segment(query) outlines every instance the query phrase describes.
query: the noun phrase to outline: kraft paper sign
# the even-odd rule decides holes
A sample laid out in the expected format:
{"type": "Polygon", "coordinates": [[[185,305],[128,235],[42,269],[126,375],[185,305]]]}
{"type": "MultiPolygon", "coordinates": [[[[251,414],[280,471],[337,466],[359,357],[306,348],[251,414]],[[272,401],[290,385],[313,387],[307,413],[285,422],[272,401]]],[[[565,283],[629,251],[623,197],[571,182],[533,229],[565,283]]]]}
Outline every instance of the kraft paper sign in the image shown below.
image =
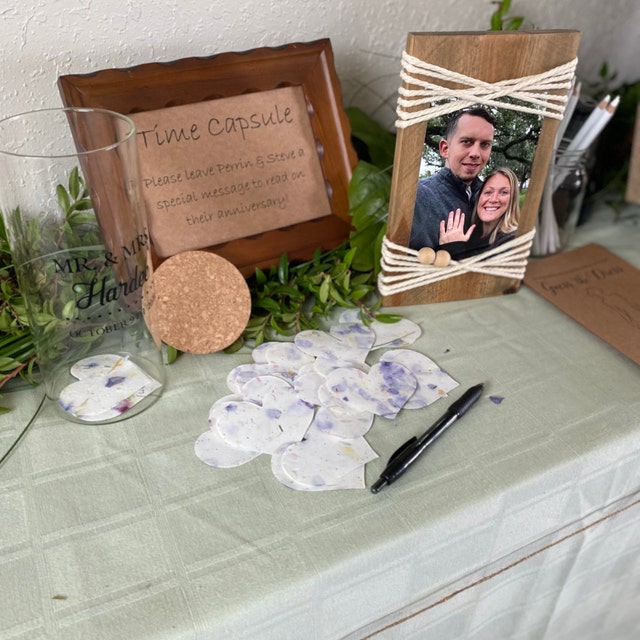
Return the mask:
{"type": "Polygon", "coordinates": [[[332,214],[331,207],[302,88],[293,86],[157,110],[131,114],[137,128],[142,193],[149,215],[151,236],[158,256],[165,257],[187,250],[202,248],[332,214]]]}
{"type": "Polygon", "coordinates": [[[529,262],[524,280],[527,285],[593,333],[640,365],[640,270],[615,255],[600,245],[590,244],[584,247],[549,257],[529,262]]]}

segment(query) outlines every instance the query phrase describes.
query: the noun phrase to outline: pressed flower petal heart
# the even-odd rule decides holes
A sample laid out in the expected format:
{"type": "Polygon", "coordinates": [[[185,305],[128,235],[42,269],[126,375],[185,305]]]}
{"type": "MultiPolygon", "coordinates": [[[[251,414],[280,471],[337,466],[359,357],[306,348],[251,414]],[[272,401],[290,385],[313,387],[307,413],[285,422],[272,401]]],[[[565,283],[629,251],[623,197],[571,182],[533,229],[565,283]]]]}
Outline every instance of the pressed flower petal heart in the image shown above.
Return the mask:
{"type": "Polygon", "coordinates": [[[313,330],[299,332],[292,342],[264,343],[252,350],[253,363],[238,366],[229,373],[227,384],[233,393],[215,402],[209,413],[210,431],[202,434],[196,443],[196,455],[210,466],[225,467],[237,466],[263,453],[270,454],[272,475],[284,486],[306,492],[365,488],[365,464],[376,456],[364,437],[372,426],[376,414],[392,420],[403,407],[425,406],[458,384],[425,355],[398,348],[412,342],[420,333],[419,326],[411,322],[387,324],[372,320],[371,324],[362,322],[359,310],[350,310],[341,315],[339,324],[331,328],[329,333],[313,330]],[[366,361],[371,350],[383,346],[391,347],[373,367],[366,361]]]}
{"type": "Polygon", "coordinates": [[[413,394],[417,386],[417,380],[410,370],[402,365],[392,362],[379,362],[371,367],[368,374],[354,368],[344,367],[333,371],[327,376],[326,387],[330,393],[344,404],[350,406],[357,411],[368,411],[387,418],[394,418],[413,394]]]}
{"type": "Polygon", "coordinates": [[[342,477],[353,471],[371,460],[377,458],[377,454],[373,451],[364,438],[358,438],[351,440],[342,439],[327,435],[319,434],[300,442],[290,444],[281,455],[281,463],[283,470],[292,478],[301,484],[314,486],[334,484],[342,477]]]}
{"type": "Polygon", "coordinates": [[[313,357],[299,349],[294,343],[286,342],[270,342],[266,348],[261,352],[260,357],[264,358],[266,362],[282,370],[293,372],[297,372],[305,365],[313,362],[313,357]]]}
{"type": "Polygon", "coordinates": [[[419,325],[412,321],[402,317],[398,322],[386,323],[374,320],[371,326],[376,336],[375,344],[373,346],[374,349],[387,348],[398,348],[408,346],[416,341],[420,336],[422,331],[419,325]]]}
{"type": "Polygon", "coordinates": [[[359,351],[364,351],[368,352],[374,344],[376,336],[373,330],[365,325],[361,322],[354,322],[350,323],[341,323],[330,327],[330,335],[346,345],[359,351]]]}
{"type": "MultiPolygon", "coordinates": [[[[344,325],[359,324],[368,330],[373,332],[375,336],[375,340],[371,347],[372,349],[389,348],[396,348],[408,346],[413,343],[420,337],[422,330],[418,324],[406,318],[401,318],[394,322],[382,322],[374,318],[369,325],[365,327],[359,310],[348,309],[344,311],[339,318],[339,326],[344,325]]],[[[334,333],[333,326],[330,333],[334,333]]]]}
{"type": "Polygon", "coordinates": [[[195,452],[198,458],[210,466],[221,468],[230,468],[242,465],[252,460],[261,454],[260,452],[244,450],[228,445],[216,432],[210,429],[202,434],[196,441],[195,446],[195,452]]]}
{"type": "Polygon", "coordinates": [[[369,351],[369,347],[363,348],[351,345],[322,331],[316,330],[306,330],[298,333],[294,339],[296,346],[301,350],[309,355],[339,364],[359,364],[364,363],[369,351]]]}
{"type": "Polygon", "coordinates": [[[350,439],[363,436],[367,433],[373,424],[374,414],[367,411],[363,411],[359,412],[334,410],[331,406],[324,407],[320,406],[317,410],[315,418],[310,429],[314,429],[324,433],[338,437],[350,439]]]}
{"type": "Polygon", "coordinates": [[[405,405],[406,409],[415,409],[427,406],[439,399],[447,396],[448,392],[460,385],[447,374],[432,360],[423,354],[415,351],[404,349],[399,349],[385,352],[380,359],[381,362],[396,362],[408,368],[415,376],[418,382],[418,386],[415,392],[405,405]]]}
{"type": "Polygon", "coordinates": [[[147,374],[131,360],[112,354],[103,354],[89,357],[75,363],[70,371],[79,380],[64,388],[61,392],[58,401],[62,409],[71,415],[88,422],[98,422],[112,419],[124,413],[161,386],[159,382],[147,374]]]}
{"type": "Polygon", "coordinates": [[[314,492],[330,490],[338,490],[361,489],[365,488],[365,468],[363,464],[342,476],[338,478],[335,482],[326,483],[308,484],[302,483],[290,476],[282,465],[282,458],[289,445],[285,445],[276,451],[271,457],[271,469],[274,476],[279,482],[288,487],[295,490],[309,492],[314,492]]]}
{"type": "Polygon", "coordinates": [[[261,376],[276,376],[288,381],[293,381],[295,374],[281,369],[269,363],[251,363],[249,364],[239,365],[231,370],[226,379],[227,386],[233,393],[242,393],[242,389],[246,383],[255,378],[261,376]]]}
{"type": "Polygon", "coordinates": [[[263,378],[255,378],[244,385],[243,389],[245,400],[238,402],[234,401],[213,404],[209,414],[209,424],[228,445],[251,451],[271,453],[284,443],[298,441],[302,439],[313,418],[314,408],[300,399],[293,388],[287,383],[279,378],[267,376],[263,378]]]}

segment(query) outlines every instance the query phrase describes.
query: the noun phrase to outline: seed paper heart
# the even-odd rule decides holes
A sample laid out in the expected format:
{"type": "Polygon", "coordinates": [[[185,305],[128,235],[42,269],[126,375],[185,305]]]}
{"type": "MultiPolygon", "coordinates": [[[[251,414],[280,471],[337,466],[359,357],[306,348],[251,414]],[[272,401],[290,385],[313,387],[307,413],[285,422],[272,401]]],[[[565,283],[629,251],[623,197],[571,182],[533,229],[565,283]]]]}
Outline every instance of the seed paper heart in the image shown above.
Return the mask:
{"type": "Polygon", "coordinates": [[[312,406],[300,400],[292,387],[288,383],[272,376],[270,380],[258,378],[248,382],[243,388],[249,400],[217,403],[212,406],[209,415],[209,426],[229,445],[248,451],[256,451],[264,453],[273,453],[281,444],[301,440],[313,418],[314,410],[312,406]],[[249,401],[256,398],[261,403],[249,401]]]}
{"type": "MultiPolygon", "coordinates": [[[[386,323],[375,319],[371,321],[367,329],[373,332],[375,336],[375,340],[371,347],[372,349],[389,348],[396,348],[408,346],[416,341],[420,336],[422,331],[419,325],[409,319],[401,318],[395,322],[386,323]]],[[[365,326],[362,320],[359,310],[347,309],[342,312],[339,317],[339,325],[345,325],[358,324],[365,326]]],[[[333,326],[330,331],[333,333],[333,326]]]]}
{"type": "Polygon", "coordinates": [[[341,340],[330,335],[325,332],[317,330],[307,330],[299,333],[295,336],[294,341],[297,347],[305,353],[309,355],[343,365],[355,363],[364,363],[370,349],[350,345],[341,340]]]}
{"type": "Polygon", "coordinates": [[[381,357],[380,362],[396,362],[408,368],[414,375],[419,384],[415,392],[405,405],[406,409],[415,409],[427,406],[442,397],[446,397],[448,392],[457,387],[458,383],[447,374],[432,360],[426,356],[415,351],[404,349],[399,349],[385,352],[381,357]]]}
{"type": "Polygon", "coordinates": [[[268,363],[276,368],[297,373],[304,365],[313,363],[314,358],[301,350],[294,343],[282,342],[268,342],[266,348],[263,349],[260,356],[268,363]]]}
{"type": "Polygon", "coordinates": [[[84,358],[74,363],[70,369],[70,374],[77,379],[86,379],[97,376],[108,375],[113,369],[118,367],[123,359],[121,356],[114,354],[102,354],[84,358]]]}
{"type": "Polygon", "coordinates": [[[271,457],[271,469],[274,476],[283,485],[295,490],[309,492],[332,490],[365,489],[365,469],[363,464],[342,476],[334,483],[317,484],[313,485],[304,484],[291,477],[282,467],[281,459],[288,445],[285,445],[276,451],[271,457]]]}
{"type": "Polygon", "coordinates": [[[344,404],[352,407],[357,411],[368,411],[389,419],[394,418],[414,392],[417,387],[417,381],[414,375],[404,366],[393,362],[379,362],[371,367],[370,371],[366,373],[352,368],[344,368],[336,369],[327,376],[326,387],[330,393],[344,404]]]}
{"type": "Polygon", "coordinates": [[[367,411],[356,412],[350,411],[342,411],[330,406],[322,406],[317,409],[314,421],[313,420],[312,427],[325,434],[348,439],[364,436],[372,426],[374,418],[374,414],[367,411]]]}
{"type": "Polygon", "coordinates": [[[349,310],[342,315],[340,325],[332,328],[330,334],[315,330],[300,332],[291,343],[264,343],[252,350],[253,363],[236,367],[228,374],[227,383],[233,394],[216,401],[210,409],[210,429],[196,440],[195,452],[204,463],[217,467],[237,466],[263,453],[270,453],[272,474],[283,485],[301,491],[360,489],[365,487],[365,463],[376,456],[364,438],[377,414],[391,419],[404,407],[412,406],[409,401],[427,403],[435,392],[438,396],[448,386],[438,376],[447,376],[430,360],[421,354],[388,356],[388,351],[373,368],[365,361],[371,350],[378,347],[403,345],[415,339],[421,332],[416,323],[384,325],[374,320],[371,327],[361,322],[359,310],[349,310]],[[379,335],[372,335],[377,324],[382,327],[379,335]],[[420,394],[422,386],[426,388],[427,400],[420,394]]]}
{"type": "Polygon", "coordinates": [[[408,346],[414,343],[420,336],[422,332],[420,326],[408,319],[402,318],[396,322],[390,323],[385,323],[378,321],[372,322],[372,330],[374,331],[376,338],[373,349],[387,348],[399,348],[408,346]]]}
{"type": "Polygon", "coordinates": [[[341,323],[330,327],[330,335],[351,348],[361,351],[369,352],[375,341],[376,337],[374,331],[370,328],[366,326],[361,322],[352,322],[350,323],[341,323]]]}
{"type": "Polygon", "coordinates": [[[196,440],[195,447],[195,453],[202,461],[211,466],[221,468],[230,468],[242,465],[252,460],[261,454],[255,451],[250,451],[236,447],[230,445],[219,436],[217,432],[210,429],[205,432],[196,440]]]}
{"type": "Polygon", "coordinates": [[[324,376],[314,371],[311,371],[297,376],[293,384],[294,388],[297,393],[299,398],[312,405],[319,405],[320,401],[318,395],[319,388],[324,384],[325,380],[324,376]]]}
{"type": "Polygon", "coordinates": [[[300,484],[310,486],[321,486],[334,484],[347,474],[362,466],[371,460],[377,458],[377,454],[373,451],[364,438],[357,438],[348,440],[318,433],[313,436],[287,446],[281,456],[280,463],[286,474],[300,484]]]}
{"type": "Polygon", "coordinates": [[[159,382],[147,374],[131,360],[114,354],[103,354],[82,359],[72,366],[69,372],[79,380],[70,384],[61,391],[58,401],[62,409],[74,417],[89,422],[98,422],[112,419],[124,413],[161,386],[159,382]]]}
{"type": "Polygon", "coordinates": [[[360,363],[341,363],[334,360],[329,360],[323,357],[317,357],[314,364],[314,368],[316,372],[326,377],[330,372],[338,368],[347,366],[352,368],[356,368],[366,372],[371,368],[366,362],[360,363]]]}
{"type": "Polygon", "coordinates": [[[284,371],[280,368],[266,362],[264,363],[252,363],[238,366],[231,370],[228,375],[226,381],[227,386],[232,392],[240,394],[245,384],[259,376],[274,376],[282,378],[283,380],[292,382],[295,377],[295,372],[284,371]]]}

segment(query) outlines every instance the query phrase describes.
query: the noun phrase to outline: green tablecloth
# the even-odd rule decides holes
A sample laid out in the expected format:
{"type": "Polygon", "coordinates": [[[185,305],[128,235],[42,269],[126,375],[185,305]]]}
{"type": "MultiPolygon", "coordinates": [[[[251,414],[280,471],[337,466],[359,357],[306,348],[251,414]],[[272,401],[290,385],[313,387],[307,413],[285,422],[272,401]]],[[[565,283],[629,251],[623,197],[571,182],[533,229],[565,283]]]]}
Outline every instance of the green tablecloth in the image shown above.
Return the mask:
{"type": "MultiPolygon", "coordinates": [[[[487,392],[470,414],[444,436],[409,475],[376,496],[365,490],[306,493],[289,490],[273,478],[267,455],[232,470],[211,469],[194,456],[194,441],[207,427],[208,408],[228,391],[224,379],[233,366],[250,361],[249,351],[233,355],[183,356],[168,368],[168,386],[162,399],[141,415],[110,426],[82,426],[62,421],[46,406],[20,447],[0,470],[0,637],[7,640],[215,639],[462,638],[632,638],[640,620],[634,601],[640,594],[640,511],[634,502],[640,483],[640,368],[525,287],[512,296],[402,308],[398,311],[422,325],[422,337],[411,347],[428,355],[461,384],[449,398],[421,410],[401,412],[395,422],[378,418],[366,438],[381,457],[366,466],[367,486],[374,482],[390,453],[408,437],[424,430],[465,387],[484,380],[487,392]],[[490,402],[488,395],[503,397],[502,403],[490,402]]],[[[595,240],[640,267],[640,228],[632,221],[613,223],[611,211],[603,210],[574,235],[573,246],[595,240]]],[[[42,391],[34,388],[4,395],[3,402],[14,409],[0,419],[0,449],[5,450],[38,406],[42,391]]]]}

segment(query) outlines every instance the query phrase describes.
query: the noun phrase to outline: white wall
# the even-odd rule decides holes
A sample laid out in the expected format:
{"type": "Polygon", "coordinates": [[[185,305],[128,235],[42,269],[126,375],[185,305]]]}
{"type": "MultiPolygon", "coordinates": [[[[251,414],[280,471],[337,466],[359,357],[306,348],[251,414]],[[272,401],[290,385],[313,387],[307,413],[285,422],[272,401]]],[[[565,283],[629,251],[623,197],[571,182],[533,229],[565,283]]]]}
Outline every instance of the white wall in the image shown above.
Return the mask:
{"type": "MultiPolygon", "coordinates": [[[[323,37],[331,38],[343,92],[343,104],[360,106],[386,124],[393,121],[400,58],[408,31],[487,30],[493,5],[487,0],[260,0],[124,0],[5,0],[11,8],[0,7],[0,117],[30,109],[61,105],[56,83],[59,74],[84,73],[110,67],[125,67],[152,61],[167,61],[188,56],[205,56],[226,51],[240,51],[259,46],[275,46],[295,41],[308,41],[323,37]]],[[[603,60],[619,72],[620,80],[637,80],[640,75],[637,62],[640,58],[640,0],[513,0],[511,14],[524,15],[538,28],[552,29],[568,28],[582,30],[578,72],[585,81],[595,79],[603,60]]]]}

